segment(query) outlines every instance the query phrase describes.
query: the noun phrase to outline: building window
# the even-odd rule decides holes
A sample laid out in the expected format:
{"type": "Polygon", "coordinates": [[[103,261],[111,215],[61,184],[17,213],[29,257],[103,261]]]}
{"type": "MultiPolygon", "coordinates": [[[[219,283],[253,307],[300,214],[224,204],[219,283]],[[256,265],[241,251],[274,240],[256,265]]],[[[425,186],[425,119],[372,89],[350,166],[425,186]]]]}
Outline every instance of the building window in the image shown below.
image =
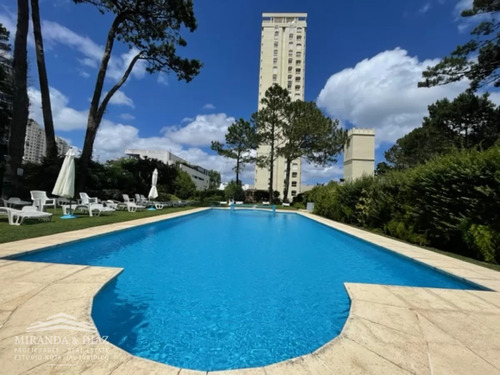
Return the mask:
{"type": "Polygon", "coordinates": [[[300,82],[301,81],[301,77],[297,76],[296,78],[295,76],[295,82],[300,82]]]}
{"type": "Polygon", "coordinates": [[[288,56],[291,57],[293,56],[293,51],[291,50],[288,51],[288,56]]]}
{"type": "Polygon", "coordinates": [[[292,64],[293,63],[293,59],[291,58],[288,59],[288,64],[292,64]]]}
{"type": "Polygon", "coordinates": [[[302,44],[301,43],[297,43],[296,48],[298,49],[296,50],[301,50],[302,48],[302,44]]]}
{"type": "Polygon", "coordinates": [[[294,46],[292,41],[291,43],[290,41],[289,45],[289,49],[293,49],[294,46]]]}
{"type": "Polygon", "coordinates": [[[274,56],[277,56],[278,54],[278,50],[274,50],[273,53],[274,56]]]}
{"type": "Polygon", "coordinates": [[[297,36],[297,41],[301,41],[302,40],[302,36],[300,35],[297,36]]]}
{"type": "Polygon", "coordinates": [[[296,60],[296,65],[301,65],[301,60],[296,60]]]}
{"type": "Polygon", "coordinates": [[[289,34],[289,38],[291,41],[294,37],[294,34],[289,34]]]}
{"type": "Polygon", "coordinates": [[[292,72],[292,68],[290,65],[288,68],[288,72],[292,72]]]}
{"type": "Polygon", "coordinates": [[[297,181],[292,181],[291,184],[292,187],[296,187],[297,185],[297,181]]]}
{"type": "Polygon", "coordinates": [[[297,172],[292,172],[292,178],[296,178],[298,174],[297,172]]]}
{"type": "Polygon", "coordinates": [[[296,74],[300,74],[301,73],[301,69],[300,68],[296,68],[295,72],[296,74]]]}
{"type": "Polygon", "coordinates": [[[292,190],[291,193],[291,194],[294,198],[297,194],[296,190],[292,190]]]}
{"type": "Polygon", "coordinates": [[[299,51],[296,52],[296,57],[301,57],[301,52],[299,51]]]}
{"type": "Polygon", "coordinates": [[[291,89],[292,87],[292,81],[288,81],[287,86],[288,89],[291,89]]]}
{"type": "Polygon", "coordinates": [[[288,77],[288,80],[292,80],[292,75],[288,75],[287,79],[288,77]]]}
{"type": "Polygon", "coordinates": [[[278,68],[277,67],[273,67],[273,73],[276,74],[277,74],[278,70],[278,68]]]}
{"type": "Polygon", "coordinates": [[[273,64],[277,64],[278,60],[278,58],[273,58],[273,64]]]}
{"type": "Polygon", "coordinates": [[[296,91],[300,90],[301,86],[299,85],[295,85],[295,89],[296,91]]]}
{"type": "Polygon", "coordinates": [[[275,41],[274,44],[274,48],[277,48],[278,46],[278,42],[275,41]]]}
{"type": "Polygon", "coordinates": [[[302,27],[297,27],[297,33],[302,33],[302,27]]]}
{"type": "Polygon", "coordinates": [[[295,98],[300,98],[300,93],[296,92],[294,95],[295,98]]]}
{"type": "Polygon", "coordinates": [[[277,74],[273,74],[272,79],[274,80],[272,81],[277,81],[277,74]]]}
{"type": "Polygon", "coordinates": [[[279,31],[275,31],[274,36],[277,37],[279,36],[279,31]]]}

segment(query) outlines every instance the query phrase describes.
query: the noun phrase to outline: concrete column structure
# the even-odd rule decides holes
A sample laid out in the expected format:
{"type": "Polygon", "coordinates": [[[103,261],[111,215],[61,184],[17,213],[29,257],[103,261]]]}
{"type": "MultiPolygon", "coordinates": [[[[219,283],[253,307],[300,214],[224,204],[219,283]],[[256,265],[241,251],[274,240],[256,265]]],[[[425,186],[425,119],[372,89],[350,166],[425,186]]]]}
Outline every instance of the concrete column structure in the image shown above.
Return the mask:
{"type": "Polygon", "coordinates": [[[374,175],[375,165],[375,129],[357,129],[355,128],[348,131],[348,140],[344,148],[344,179],[346,182],[354,180],[363,176],[364,175],[370,176],[374,175]]]}

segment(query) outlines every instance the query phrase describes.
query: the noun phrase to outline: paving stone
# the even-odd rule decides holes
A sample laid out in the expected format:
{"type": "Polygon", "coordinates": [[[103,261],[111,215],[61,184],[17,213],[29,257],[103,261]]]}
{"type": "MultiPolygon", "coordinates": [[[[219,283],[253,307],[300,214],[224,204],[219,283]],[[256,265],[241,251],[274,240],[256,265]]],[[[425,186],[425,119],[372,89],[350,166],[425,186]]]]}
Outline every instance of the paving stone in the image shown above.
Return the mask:
{"type": "Polygon", "coordinates": [[[403,299],[399,298],[384,286],[367,284],[351,283],[345,283],[345,286],[351,299],[362,300],[364,301],[394,306],[405,307],[410,306],[403,299]]]}
{"type": "Polygon", "coordinates": [[[421,337],[422,333],[419,324],[418,319],[415,312],[405,307],[400,307],[364,301],[362,300],[355,300],[351,306],[351,317],[359,317],[391,328],[414,336],[421,337]]]}
{"type": "Polygon", "coordinates": [[[441,343],[429,343],[429,356],[433,374],[442,374],[465,375],[477,374],[486,375],[498,375],[500,369],[493,366],[463,346],[457,345],[452,345],[441,343]]]}
{"type": "Polygon", "coordinates": [[[423,338],[409,335],[405,333],[382,325],[358,318],[354,318],[344,330],[343,335],[347,338],[378,354],[389,361],[410,372],[421,374],[430,374],[430,370],[428,362],[426,342],[423,338]]]}
{"type": "Polygon", "coordinates": [[[412,373],[387,360],[370,350],[348,339],[342,338],[337,339],[314,352],[313,354],[332,371],[332,374],[339,375],[388,375],[386,374],[396,375],[403,374],[408,375],[412,373]]]}

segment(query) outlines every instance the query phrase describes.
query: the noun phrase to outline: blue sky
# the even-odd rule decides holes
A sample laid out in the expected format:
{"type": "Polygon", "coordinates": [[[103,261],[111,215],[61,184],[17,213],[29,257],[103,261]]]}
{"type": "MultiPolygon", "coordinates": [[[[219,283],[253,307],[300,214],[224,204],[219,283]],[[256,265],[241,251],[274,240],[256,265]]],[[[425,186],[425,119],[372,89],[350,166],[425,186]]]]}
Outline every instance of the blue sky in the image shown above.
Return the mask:
{"type": "MultiPolygon", "coordinates": [[[[295,1],[194,0],[194,7],[199,27],[194,33],[183,33],[189,45],[178,52],[183,56],[200,59],[204,65],[200,74],[190,83],[178,82],[173,75],[149,75],[142,66],[137,66],[128,81],[109,106],[95,143],[94,156],[102,161],[123,156],[126,148],[168,149],[191,162],[207,168],[221,171],[225,181],[234,178],[232,161],[213,154],[209,147],[211,140],[223,141],[228,126],[238,117],[248,119],[257,107],[261,13],[266,12],[308,12],[306,52],[305,96],[307,101],[316,101],[326,114],[340,120],[344,127],[372,127],[376,129],[376,162],[383,161],[383,153],[396,140],[420,124],[429,104],[444,97],[453,98],[466,89],[466,82],[429,89],[417,88],[416,84],[426,66],[436,63],[457,45],[469,39],[470,25],[459,17],[460,10],[471,7],[472,0],[421,0],[295,1]]],[[[110,15],[101,15],[90,5],[77,5],[68,0],[39,0],[56,132],[76,147],[82,147],[86,124],[86,117],[105,38],[112,19],[110,15]]],[[[303,183],[310,184],[337,179],[343,175],[341,163],[327,167],[304,166],[303,183]]],[[[29,79],[32,117],[42,124],[38,83],[33,43],[29,41],[30,65],[29,79]]],[[[108,90],[124,70],[132,54],[122,45],[116,44],[106,83],[108,90]]],[[[16,0],[4,0],[0,6],[0,20],[14,35],[16,19],[16,0]]],[[[253,166],[248,166],[243,175],[244,182],[253,184],[253,166]]],[[[500,104],[500,94],[494,93],[491,99],[500,104]]]]}

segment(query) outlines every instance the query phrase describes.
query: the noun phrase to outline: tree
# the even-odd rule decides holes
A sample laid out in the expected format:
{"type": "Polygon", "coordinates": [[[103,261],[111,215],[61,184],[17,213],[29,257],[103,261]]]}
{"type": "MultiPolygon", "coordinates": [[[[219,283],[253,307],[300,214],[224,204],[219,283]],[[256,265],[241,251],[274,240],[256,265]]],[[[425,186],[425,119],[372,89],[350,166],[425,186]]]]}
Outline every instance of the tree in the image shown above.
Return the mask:
{"type": "MultiPolygon", "coordinates": [[[[462,149],[469,149],[477,146],[486,149],[492,146],[500,137],[500,117],[498,116],[500,108],[490,101],[488,92],[479,97],[471,93],[462,93],[450,103],[445,99],[437,102],[434,106],[436,111],[440,110],[446,113],[442,124],[438,124],[454,132],[457,148],[462,149]]],[[[432,121],[437,118],[431,118],[432,121]]]]}
{"type": "Polygon", "coordinates": [[[220,172],[213,170],[209,170],[208,172],[210,180],[208,190],[218,189],[221,183],[221,176],[220,172]]]}
{"type": "Polygon", "coordinates": [[[2,184],[5,168],[5,156],[7,152],[9,126],[12,116],[12,88],[13,84],[12,75],[12,61],[9,55],[11,48],[9,42],[9,38],[10,34],[6,28],[0,23],[0,197],[2,194],[2,184]]]}
{"type": "Polygon", "coordinates": [[[176,178],[174,183],[175,187],[175,195],[182,199],[186,199],[192,197],[196,190],[196,186],[192,180],[188,173],[178,168],[178,174],[176,178]]]}
{"type": "Polygon", "coordinates": [[[285,123],[287,106],[290,102],[289,92],[285,89],[274,83],[266,92],[264,97],[261,101],[262,108],[251,116],[259,136],[260,143],[270,148],[268,155],[261,155],[257,162],[258,166],[266,166],[269,170],[269,185],[268,189],[269,195],[269,200],[271,204],[274,202],[273,187],[273,182],[274,164],[277,158],[277,150],[283,141],[282,130],[285,123]]]}
{"type": "Polygon", "coordinates": [[[500,25],[498,13],[500,10],[500,1],[496,0],[474,0],[472,9],[463,11],[461,16],[467,17],[481,16],[477,19],[489,18],[483,21],[472,30],[470,34],[476,37],[463,45],[458,46],[449,56],[444,58],[441,62],[423,72],[424,81],[418,84],[419,87],[430,87],[438,85],[442,85],[458,81],[466,78],[470,80],[470,91],[475,91],[479,88],[492,84],[496,87],[500,87],[500,35],[499,33],[500,25]]]}
{"type": "Polygon", "coordinates": [[[195,30],[197,26],[193,10],[192,0],[85,0],[73,0],[77,3],[88,3],[96,6],[102,14],[109,12],[115,15],[108,33],[103,54],[98,72],[89,110],[86,135],[81,156],[82,174],[80,182],[80,188],[84,186],[86,177],[86,169],[92,157],[94,140],[108,104],[112,97],[127,80],[137,61],[144,60],[147,64],[148,73],[161,72],[174,72],[180,80],[191,81],[199,72],[201,64],[198,60],[182,58],[176,54],[176,46],[184,47],[188,44],[180,35],[180,31],[184,26],[191,32],[195,30]],[[136,52],[119,81],[113,86],[101,100],[104,83],[115,40],[123,42],[132,50],[136,52]]]}
{"type": "Polygon", "coordinates": [[[477,96],[471,93],[462,93],[451,102],[446,98],[428,106],[429,116],[424,117],[422,127],[415,129],[397,141],[385,154],[386,160],[399,169],[410,168],[423,163],[436,156],[445,154],[454,149],[468,149],[476,147],[486,149],[494,145],[500,137],[500,107],[496,107],[489,99],[488,94],[477,96]]]}
{"type": "Polygon", "coordinates": [[[246,163],[255,161],[255,157],[250,154],[250,152],[258,147],[259,142],[255,126],[241,118],[230,126],[229,125],[228,132],[225,137],[225,145],[224,145],[214,140],[211,145],[212,150],[216,151],[219,155],[236,160],[236,165],[234,169],[236,173],[236,184],[241,184],[239,176],[246,163]]]}
{"type": "Polygon", "coordinates": [[[57,144],[56,144],[54,128],[51,106],[49,87],[46,68],[44,54],[43,40],[41,28],[39,6],[38,0],[31,0],[31,4],[33,28],[36,52],[36,56],[40,88],[44,126],[46,141],[46,153],[45,157],[49,159],[55,159],[58,155],[57,144]]]}
{"type": "Polygon", "coordinates": [[[224,190],[225,197],[229,202],[229,200],[238,201],[244,201],[245,199],[245,193],[242,188],[241,183],[238,183],[234,181],[230,181],[224,190]]]}
{"type": "Polygon", "coordinates": [[[421,127],[415,129],[401,138],[397,140],[393,146],[385,152],[385,158],[395,169],[403,169],[412,168],[427,161],[436,156],[448,153],[454,149],[454,143],[451,132],[444,133],[442,128],[437,127],[427,122],[421,127]]]}
{"type": "Polygon", "coordinates": [[[323,166],[330,163],[336,162],[336,156],[342,151],[347,138],[347,132],[339,128],[339,122],[324,116],[314,102],[305,102],[298,100],[288,104],[285,113],[286,120],[282,123],[282,135],[285,140],[281,146],[277,149],[278,156],[284,157],[286,165],[285,179],[283,197],[283,201],[287,201],[291,170],[292,161],[296,159],[302,158],[311,163],[323,166]]]}
{"type": "Polygon", "coordinates": [[[12,118],[9,131],[9,154],[7,160],[6,172],[4,179],[8,195],[14,195],[19,187],[19,181],[18,170],[21,166],[24,153],[24,145],[29,112],[29,103],[27,91],[27,73],[28,69],[27,58],[27,42],[29,18],[29,9],[28,0],[18,0],[17,27],[14,45],[13,68],[14,75],[13,96],[13,103],[12,118]]]}

